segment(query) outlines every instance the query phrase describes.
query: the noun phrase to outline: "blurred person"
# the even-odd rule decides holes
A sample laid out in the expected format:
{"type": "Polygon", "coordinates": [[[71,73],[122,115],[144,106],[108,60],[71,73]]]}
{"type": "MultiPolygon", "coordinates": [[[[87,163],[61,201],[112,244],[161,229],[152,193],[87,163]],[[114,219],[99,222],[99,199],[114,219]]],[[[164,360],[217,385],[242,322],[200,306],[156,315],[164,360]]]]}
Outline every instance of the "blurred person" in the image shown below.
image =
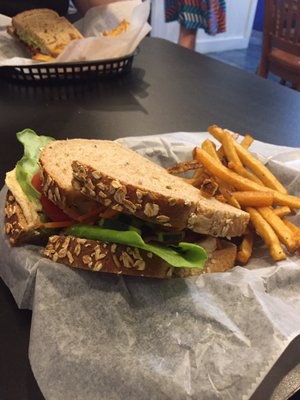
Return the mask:
{"type": "Polygon", "coordinates": [[[196,45],[196,38],[198,29],[204,29],[205,32],[210,35],[214,35],[218,33],[225,32],[226,28],[226,9],[225,0],[165,0],[165,22],[179,21],[180,26],[178,42],[181,46],[194,50],[196,45]]]}
{"type": "MultiPolygon", "coordinates": [[[[32,9],[37,8],[47,8],[52,9],[57,12],[61,15],[66,15],[68,10],[69,4],[69,0],[0,0],[0,13],[11,17],[23,11],[32,9]]],[[[72,2],[77,9],[80,14],[84,15],[89,8],[99,5],[103,5],[122,0],[73,0],[72,2]]]]}

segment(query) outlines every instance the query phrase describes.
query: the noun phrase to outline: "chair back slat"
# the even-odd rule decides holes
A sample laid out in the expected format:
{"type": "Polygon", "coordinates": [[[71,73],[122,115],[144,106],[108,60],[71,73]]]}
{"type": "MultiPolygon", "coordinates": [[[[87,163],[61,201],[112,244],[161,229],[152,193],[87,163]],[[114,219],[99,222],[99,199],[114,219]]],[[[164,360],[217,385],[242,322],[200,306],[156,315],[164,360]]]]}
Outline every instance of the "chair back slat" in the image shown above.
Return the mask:
{"type": "Polygon", "coordinates": [[[300,0],[264,0],[264,18],[263,41],[262,52],[257,74],[267,79],[270,72],[281,78],[281,83],[291,82],[293,88],[300,92],[300,0]]]}
{"type": "Polygon", "coordinates": [[[271,20],[270,29],[271,40],[272,46],[276,47],[282,50],[287,51],[295,55],[300,55],[300,0],[269,0],[271,3],[271,9],[270,16],[271,20]]]}

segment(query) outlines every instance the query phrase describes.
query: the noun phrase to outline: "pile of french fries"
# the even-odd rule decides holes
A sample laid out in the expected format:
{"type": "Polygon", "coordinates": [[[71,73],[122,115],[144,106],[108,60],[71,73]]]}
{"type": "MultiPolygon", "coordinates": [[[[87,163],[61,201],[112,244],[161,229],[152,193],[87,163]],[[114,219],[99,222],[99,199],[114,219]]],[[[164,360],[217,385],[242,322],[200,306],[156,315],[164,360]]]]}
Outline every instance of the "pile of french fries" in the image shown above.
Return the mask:
{"type": "Polygon", "coordinates": [[[237,262],[244,264],[248,262],[252,254],[255,234],[262,238],[269,250],[271,256],[274,261],[278,261],[286,259],[288,253],[293,255],[300,247],[300,229],[286,217],[295,214],[295,209],[300,208],[300,198],[288,194],[284,187],[268,169],[265,165],[253,156],[248,150],[254,139],[248,134],[238,143],[239,136],[212,124],[207,131],[221,144],[218,148],[213,141],[206,139],[200,147],[196,147],[193,152],[193,160],[181,163],[169,169],[170,173],[179,174],[189,170],[194,170],[193,177],[185,180],[199,189],[205,197],[214,197],[220,201],[248,212],[250,216],[250,224],[240,243],[237,254],[237,262]]]}

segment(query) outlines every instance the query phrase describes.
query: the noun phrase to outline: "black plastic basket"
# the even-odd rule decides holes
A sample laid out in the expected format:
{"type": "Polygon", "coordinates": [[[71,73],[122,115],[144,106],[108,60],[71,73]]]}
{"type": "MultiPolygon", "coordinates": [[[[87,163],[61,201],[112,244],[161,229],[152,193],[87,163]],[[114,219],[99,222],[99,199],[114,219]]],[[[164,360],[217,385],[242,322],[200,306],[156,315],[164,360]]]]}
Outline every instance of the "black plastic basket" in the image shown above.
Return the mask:
{"type": "Polygon", "coordinates": [[[70,82],[88,80],[100,78],[107,78],[114,77],[128,73],[131,69],[135,53],[123,57],[107,60],[78,62],[48,63],[29,65],[0,67],[0,77],[21,82],[34,82],[38,83],[47,82],[70,82]]]}

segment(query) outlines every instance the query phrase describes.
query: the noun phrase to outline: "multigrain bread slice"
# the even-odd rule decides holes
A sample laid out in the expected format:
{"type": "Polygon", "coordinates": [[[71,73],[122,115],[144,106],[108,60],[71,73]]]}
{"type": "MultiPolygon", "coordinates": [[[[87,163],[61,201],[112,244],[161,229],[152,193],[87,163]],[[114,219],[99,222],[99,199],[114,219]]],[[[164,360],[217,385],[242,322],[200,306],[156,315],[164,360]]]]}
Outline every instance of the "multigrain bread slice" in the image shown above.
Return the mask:
{"type": "Polygon", "coordinates": [[[232,237],[242,235],[249,221],[249,214],[213,199],[202,197],[200,191],[177,177],[169,174],[165,169],[117,142],[97,140],[73,139],[69,140],[51,142],[45,146],[40,155],[40,164],[43,178],[44,192],[53,202],[63,209],[70,203],[75,204],[77,200],[81,201],[80,193],[106,207],[125,213],[134,215],[141,219],[161,225],[166,228],[176,230],[182,230],[188,228],[196,232],[221,237],[232,237]]]}
{"type": "Polygon", "coordinates": [[[8,27],[8,32],[19,39],[21,41],[34,53],[40,52],[53,57],[57,57],[70,42],[75,39],[81,39],[83,38],[79,31],[65,18],[60,16],[55,11],[48,9],[32,9],[18,14],[12,18],[12,26],[8,27]]]}
{"type": "Polygon", "coordinates": [[[16,200],[12,193],[9,190],[6,195],[5,205],[4,210],[4,228],[5,232],[9,239],[10,244],[13,246],[20,245],[27,242],[35,243],[39,243],[43,240],[43,236],[41,231],[37,230],[35,227],[34,221],[29,221],[25,216],[23,210],[20,205],[16,200]]]}
{"type": "Polygon", "coordinates": [[[211,272],[223,272],[228,270],[233,267],[236,257],[236,246],[232,243],[226,241],[222,241],[222,249],[210,251],[211,242],[207,248],[205,242],[201,244],[204,248],[206,247],[209,257],[205,264],[204,269],[192,268],[174,268],[160,258],[151,253],[145,251],[119,244],[109,243],[66,236],[60,236],[56,235],[50,237],[47,245],[43,251],[43,255],[50,260],[75,268],[88,270],[96,272],[100,271],[108,273],[156,278],[186,277],[188,276],[211,272]]]}

